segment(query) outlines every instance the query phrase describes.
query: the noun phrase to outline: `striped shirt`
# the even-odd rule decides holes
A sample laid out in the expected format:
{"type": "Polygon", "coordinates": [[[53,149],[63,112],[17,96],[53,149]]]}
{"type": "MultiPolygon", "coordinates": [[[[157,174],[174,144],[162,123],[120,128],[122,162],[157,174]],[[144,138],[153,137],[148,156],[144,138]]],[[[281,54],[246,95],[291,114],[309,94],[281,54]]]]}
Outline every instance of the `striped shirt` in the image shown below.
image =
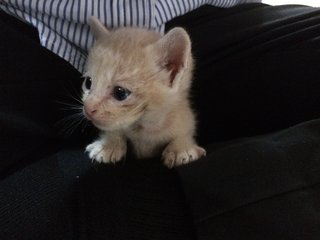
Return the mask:
{"type": "Polygon", "coordinates": [[[219,7],[231,7],[239,4],[253,2],[262,2],[259,0],[0,0],[0,5],[1,9],[25,22],[29,23],[38,29],[40,41],[42,45],[67,61],[81,72],[83,72],[88,50],[93,44],[94,40],[89,28],[87,21],[90,16],[95,16],[109,28],[115,28],[125,26],[141,27],[154,30],[163,33],[165,24],[167,22],[175,17],[182,15],[195,9],[202,5],[209,4],[219,7]]]}

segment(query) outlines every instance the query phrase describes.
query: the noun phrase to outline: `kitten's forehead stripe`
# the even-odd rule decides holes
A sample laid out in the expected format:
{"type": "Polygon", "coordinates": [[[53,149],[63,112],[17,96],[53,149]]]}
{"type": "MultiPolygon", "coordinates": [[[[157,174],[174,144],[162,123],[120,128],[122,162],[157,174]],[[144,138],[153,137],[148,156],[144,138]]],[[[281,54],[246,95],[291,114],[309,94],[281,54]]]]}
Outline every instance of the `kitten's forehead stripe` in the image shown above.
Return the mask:
{"type": "Polygon", "coordinates": [[[94,84],[94,88],[99,88],[99,95],[102,95],[102,91],[107,91],[108,87],[118,85],[125,87],[133,91],[137,86],[133,86],[134,82],[138,82],[135,84],[141,85],[143,80],[147,80],[156,75],[155,71],[148,68],[150,62],[144,48],[151,43],[153,43],[159,39],[160,35],[156,33],[140,29],[124,28],[112,32],[111,37],[107,35],[106,39],[102,39],[97,42],[89,56],[89,62],[88,67],[95,82],[94,84]]]}

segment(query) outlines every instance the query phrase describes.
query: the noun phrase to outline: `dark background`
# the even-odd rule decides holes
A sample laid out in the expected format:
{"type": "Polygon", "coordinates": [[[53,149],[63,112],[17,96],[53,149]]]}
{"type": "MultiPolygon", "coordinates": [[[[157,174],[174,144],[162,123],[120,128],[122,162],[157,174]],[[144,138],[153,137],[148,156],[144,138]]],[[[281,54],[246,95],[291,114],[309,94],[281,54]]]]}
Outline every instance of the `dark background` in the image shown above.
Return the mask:
{"type": "Polygon", "coordinates": [[[192,97],[199,122],[198,140],[208,151],[207,157],[195,163],[173,170],[166,169],[158,158],[137,161],[130,155],[122,162],[116,165],[99,165],[92,163],[83,152],[85,144],[91,141],[97,132],[91,127],[87,127],[84,132],[79,128],[71,135],[61,130],[60,120],[70,115],[59,102],[75,103],[71,97],[80,93],[81,75],[66,62],[40,46],[36,30],[0,11],[0,144],[0,239],[175,239],[320,239],[320,158],[319,85],[319,47],[320,13],[318,9],[301,6],[286,6],[272,7],[261,4],[250,4],[229,9],[222,9],[206,6],[168,23],[167,29],[177,26],[184,26],[191,35],[196,65],[192,97]]]}

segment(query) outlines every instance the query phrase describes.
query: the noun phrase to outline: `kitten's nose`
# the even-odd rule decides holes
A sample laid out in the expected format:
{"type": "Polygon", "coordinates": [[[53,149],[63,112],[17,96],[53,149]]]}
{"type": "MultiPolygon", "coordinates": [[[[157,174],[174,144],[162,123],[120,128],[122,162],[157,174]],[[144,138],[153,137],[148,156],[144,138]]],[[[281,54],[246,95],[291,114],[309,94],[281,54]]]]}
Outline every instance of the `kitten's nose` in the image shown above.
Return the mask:
{"type": "Polygon", "coordinates": [[[97,107],[93,106],[89,106],[85,105],[84,107],[84,111],[87,116],[92,117],[97,113],[97,107]]]}

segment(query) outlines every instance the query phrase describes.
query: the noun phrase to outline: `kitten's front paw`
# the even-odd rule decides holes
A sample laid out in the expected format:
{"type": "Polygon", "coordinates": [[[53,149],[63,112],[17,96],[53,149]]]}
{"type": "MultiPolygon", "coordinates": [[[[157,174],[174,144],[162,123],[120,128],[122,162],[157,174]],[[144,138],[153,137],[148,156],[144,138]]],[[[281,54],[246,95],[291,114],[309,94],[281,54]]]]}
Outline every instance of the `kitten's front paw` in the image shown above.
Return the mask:
{"type": "Polygon", "coordinates": [[[126,152],[126,145],[121,143],[117,144],[107,144],[102,140],[97,140],[87,146],[85,151],[88,152],[90,159],[94,160],[100,163],[102,162],[105,163],[115,163],[119,161],[125,156],[126,152]]]}
{"type": "Polygon", "coordinates": [[[164,151],[162,155],[164,159],[164,163],[168,168],[172,168],[172,167],[190,163],[191,162],[197,160],[202,157],[206,155],[206,150],[196,145],[192,145],[188,147],[180,147],[168,145],[164,151]]]}

